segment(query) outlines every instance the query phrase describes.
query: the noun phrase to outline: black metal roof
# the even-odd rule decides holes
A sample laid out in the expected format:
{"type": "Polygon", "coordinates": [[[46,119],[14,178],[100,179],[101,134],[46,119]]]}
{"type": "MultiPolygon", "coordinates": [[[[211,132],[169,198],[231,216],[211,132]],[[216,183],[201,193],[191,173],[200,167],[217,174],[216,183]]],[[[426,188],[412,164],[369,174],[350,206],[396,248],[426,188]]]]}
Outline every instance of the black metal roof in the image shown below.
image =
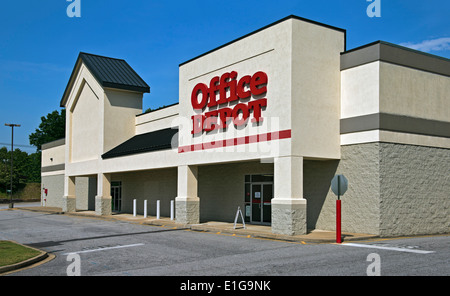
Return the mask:
{"type": "Polygon", "coordinates": [[[133,69],[125,60],[113,58],[80,52],[76,63],[61,101],[61,107],[64,107],[66,99],[80,65],[82,61],[97,80],[101,86],[111,88],[142,92],[146,93],[150,92],[150,88],[147,84],[133,69]]]}
{"type": "Polygon", "coordinates": [[[167,128],[160,130],[151,132],[143,134],[137,135],[128,140],[107,152],[102,155],[103,160],[104,159],[141,153],[157,151],[169,149],[178,147],[178,138],[176,135],[178,131],[178,128],[167,128]]]}

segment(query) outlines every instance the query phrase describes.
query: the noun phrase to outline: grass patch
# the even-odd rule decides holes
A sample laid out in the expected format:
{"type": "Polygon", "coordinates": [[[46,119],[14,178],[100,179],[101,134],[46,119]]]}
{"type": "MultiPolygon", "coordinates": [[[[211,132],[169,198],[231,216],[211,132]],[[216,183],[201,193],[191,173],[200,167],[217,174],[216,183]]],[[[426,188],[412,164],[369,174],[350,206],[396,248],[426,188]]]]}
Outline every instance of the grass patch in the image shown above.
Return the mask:
{"type": "Polygon", "coordinates": [[[30,259],[40,254],[40,252],[34,249],[29,248],[9,241],[0,241],[0,267],[5,266],[11,265],[17,263],[30,259]]]}
{"type": "MultiPolygon", "coordinates": [[[[41,184],[39,183],[27,183],[21,188],[20,188],[13,192],[13,198],[12,196],[13,201],[16,200],[26,201],[31,200],[40,200],[41,196],[41,184]]],[[[6,189],[10,190],[9,189],[9,187],[7,188],[0,188],[0,199],[6,200],[10,201],[10,196],[7,192],[6,194],[6,189]]]]}

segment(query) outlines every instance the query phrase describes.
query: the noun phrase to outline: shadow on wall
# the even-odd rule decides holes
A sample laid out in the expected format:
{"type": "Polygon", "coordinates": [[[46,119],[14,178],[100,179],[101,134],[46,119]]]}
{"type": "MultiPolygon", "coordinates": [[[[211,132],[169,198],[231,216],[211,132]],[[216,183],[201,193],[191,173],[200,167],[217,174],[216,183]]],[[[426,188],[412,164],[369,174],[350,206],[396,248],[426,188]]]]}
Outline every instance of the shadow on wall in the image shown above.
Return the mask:
{"type": "Polygon", "coordinates": [[[304,160],[304,167],[303,183],[304,187],[304,198],[307,199],[307,229],[315,229],[318,219],[326,200],[328,192],[329,193],[332,179],[335,175],[339,164],[339,160],[318,161],[308,160],[304,160]]]}

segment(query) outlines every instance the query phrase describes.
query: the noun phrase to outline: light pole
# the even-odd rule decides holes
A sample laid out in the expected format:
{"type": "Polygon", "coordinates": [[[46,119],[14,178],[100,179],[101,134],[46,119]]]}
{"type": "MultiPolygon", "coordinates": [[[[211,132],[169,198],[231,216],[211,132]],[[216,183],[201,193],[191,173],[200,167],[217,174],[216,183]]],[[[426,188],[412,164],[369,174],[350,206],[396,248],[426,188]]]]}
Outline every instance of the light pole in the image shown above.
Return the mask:
{"type": "Polygon", "coordinates": [[[14,131],[14,127],[19,127],[22,125],[16,124],[11,124],[5,123],[5,126],[8,126],[12,128],[11,145],[11,165],[10,184],[10,203],[9,208],[13,208],[14,206],[12,201],[12,197],[13,179],[13,145],[14,131]]]}

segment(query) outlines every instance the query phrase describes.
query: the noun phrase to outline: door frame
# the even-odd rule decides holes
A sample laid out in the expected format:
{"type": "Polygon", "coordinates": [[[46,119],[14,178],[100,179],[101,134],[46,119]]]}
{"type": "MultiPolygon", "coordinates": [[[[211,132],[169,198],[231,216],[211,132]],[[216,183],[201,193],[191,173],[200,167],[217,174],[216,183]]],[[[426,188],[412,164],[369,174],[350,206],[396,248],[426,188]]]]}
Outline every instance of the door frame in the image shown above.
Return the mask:
{"type": "Polygon", "coordinates": [[[111,184],[111,211],[115,213],[120,213],[122,210],[122,182],[120,181],[112,181],[111,184]],[[117,189],[118,195],[118,199],[117,203],[118,205],[118,209],[114,209],[114,205],[116,197],[114,193],[117,189]]]}
{"type": "MultiPolygon", "coordinates": [[[[271,216],[270,218],[270,222],[264,222],[264,185],[272,185],[272,191],[271,195],[273,199],[274,186],[274,182],[272,181],[262,181],[260,182],[250,182],[250,223],[252,224],[267,225],[271,225],[271,216]],[[253,220],[253,186],[255,185],[259,185],[261,189],[260,206],[259,208],[260,212],[260,217],[259,221],[255,220],[253,220]]],[[[271,203],[272,202],[270,200],[269,203],[271,203]]],[[[270,211],[270,216],[271,214],[271,209],[270,211]]],[[[271,204],[269,205],[271,208],[271,204]]]]}

